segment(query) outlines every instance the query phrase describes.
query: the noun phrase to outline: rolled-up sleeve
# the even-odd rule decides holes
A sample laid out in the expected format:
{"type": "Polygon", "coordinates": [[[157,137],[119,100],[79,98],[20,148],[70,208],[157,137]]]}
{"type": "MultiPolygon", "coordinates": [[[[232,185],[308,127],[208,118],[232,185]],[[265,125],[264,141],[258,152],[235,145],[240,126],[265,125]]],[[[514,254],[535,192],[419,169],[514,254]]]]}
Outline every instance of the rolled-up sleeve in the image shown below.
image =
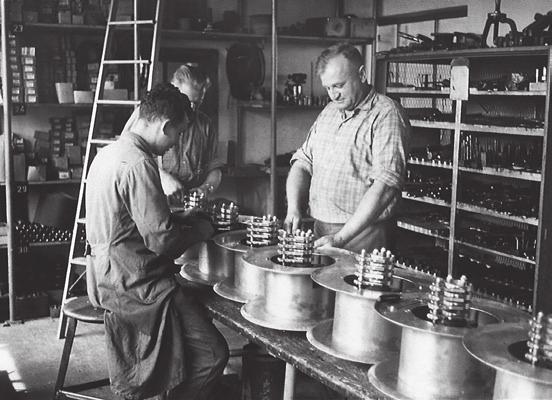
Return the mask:
{"type": "Polygon", "coordinates": [[[404,182],[409,142],[410,130],[410,124],[399,108],[387,108],[374,120],[372,146],[372,162],[373,168],[370,174],[372,179],[383,182],[387,186],[401,190],[404,182]]]}
{"type": "Polygon", "coordinates": [[[312,176],[313,170],[313,160],[312,137],[316,131],[316,121],[311,127],[308,134],[306,139],[302,146],[294,153],[290,161],[291,166],[296,163],[301,166],[312,176]]]}

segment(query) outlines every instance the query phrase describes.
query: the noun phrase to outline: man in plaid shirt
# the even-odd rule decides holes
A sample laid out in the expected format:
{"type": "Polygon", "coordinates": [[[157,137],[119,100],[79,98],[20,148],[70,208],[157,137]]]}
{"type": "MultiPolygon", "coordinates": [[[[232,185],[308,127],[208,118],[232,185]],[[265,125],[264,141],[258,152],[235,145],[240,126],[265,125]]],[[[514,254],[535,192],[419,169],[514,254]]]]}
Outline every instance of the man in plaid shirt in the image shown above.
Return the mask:
{"type": "Polygon", "coordinates": [[[331,99],[312,126],[304,143],[295,153],[291,161],[292,165],[287,181],[288,208],[284,226],[289,230],[300,227],[303,209],[308,199],[311,214],[315,221],[316,247],[328,246],[344,248],[357,252],[363,249],[369,251],[382,246],[389,246],[390,233],[394,226],[393,214],[400,197],[405,174],[410,130],[408,119],[402,107],[389,98],[375,92],[374,88],[368,83],[363,58],[356,48],[348,44],[336,44],[323,51],[317,61],[316,70],[331,99]]]}

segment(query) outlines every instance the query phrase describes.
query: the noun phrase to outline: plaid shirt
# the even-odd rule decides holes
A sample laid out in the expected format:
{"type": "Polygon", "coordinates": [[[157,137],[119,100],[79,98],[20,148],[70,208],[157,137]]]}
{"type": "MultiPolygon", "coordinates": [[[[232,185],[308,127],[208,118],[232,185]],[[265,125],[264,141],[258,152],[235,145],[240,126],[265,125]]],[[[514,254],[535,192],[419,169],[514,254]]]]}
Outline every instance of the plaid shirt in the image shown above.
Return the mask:
{"type": "Polygon", "coordinates": [[[188,128],[188,134],[180,135],[179,142],[166,153],[162,159],[162,166],[163,170],[176,176],[190,188],[198,186],[202,184],[211,170],[222,167],[223,163],[216,158],[217,152],[218,137],[216,133],[212,128],[209,117],[201,111],[197,111],[196,116],[188,128]]]}
{"type": "Polygon", "coordinates": [[[318,220],[331,223],[345,223],[356,210],[365,193],[375,180],[381,181],[389,187],[397,189],[395,197],[380,216],[377,221],[388,219],[399,200],[406,169],[406,159],[410,134],[410,124],[402,108],[390,98],[379,94],[373,89],[354,111],[347,113],[341,111],[331,102],[326,106],[312,126],[306,140],[293,156],[291,162],[297,162],[307,169],[311,176],[309,199],[311,215],[318,220]]]}

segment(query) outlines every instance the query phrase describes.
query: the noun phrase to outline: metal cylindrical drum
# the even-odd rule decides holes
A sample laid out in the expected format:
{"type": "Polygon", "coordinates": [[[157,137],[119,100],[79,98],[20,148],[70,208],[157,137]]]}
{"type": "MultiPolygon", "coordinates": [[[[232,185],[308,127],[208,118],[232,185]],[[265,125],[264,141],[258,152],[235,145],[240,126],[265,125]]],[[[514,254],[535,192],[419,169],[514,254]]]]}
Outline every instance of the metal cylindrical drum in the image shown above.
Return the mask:
{"type": "Polygon", "coordinates": [[[491,388],[493,380],[493,370],[478,362],[467,353],[462,344],[462,336],[445,336],[403,327],[402,332],[401,347],[398,374],[398,389],[412,398],[421,400],[458,397],[472,388],[477,388],[473,395],[479,397],[486,387],[491,388]]]}
{"type": "Polygon", "coordinates": [[[289,274],[278,271],[271,271],[266,273],[265,296],[265,308],[266,312],[273,316],[288,319],[322,319],[330,317],[332,314],[334,294],[325,288],[314,284],[310,277],[310,271],[304,274],[289,274]]]}
{"type": "MultiPolygon", "coordinates": [[[[341,292],[336,292],[333,327],[332,332],[332,347],[340,353],[355,359],[362,353],[374,355],[381,352],[383,357],[386,351],[398,351],[400,346],[401,328],[380,317],[374,307],[377,300],[349,295],[341,292]]],[[[380,361],[381,357],[372,357],[371,362],[380,361]]]]}
{"type": "Polygon", "coordinates": [[[234,254],[223,247],[219,246],[212,240],[208,240],[201,243],[198,258],[200,272],[209,276],[214,280],[220,281],[234,274],[234,254]]]}
{"type": "Polygon", "coordinates": [[[552,381],[546,383],[540,382],[536,382],[526,377],[515,375],[504,371],[498,370],[496,374],[493,396],[493,400],[512,399],[524,399],[547,400],[552,399],[552,381]]]}
{"type": "Polygon", "coordinates": [[[243,260],[244,253],[236,253],[235,256],[234,281],[234,286],[236,289],[242,296],[245,301],[264,295],[266,283],[265,271],[254,266],[248,263],[243,260]]]}

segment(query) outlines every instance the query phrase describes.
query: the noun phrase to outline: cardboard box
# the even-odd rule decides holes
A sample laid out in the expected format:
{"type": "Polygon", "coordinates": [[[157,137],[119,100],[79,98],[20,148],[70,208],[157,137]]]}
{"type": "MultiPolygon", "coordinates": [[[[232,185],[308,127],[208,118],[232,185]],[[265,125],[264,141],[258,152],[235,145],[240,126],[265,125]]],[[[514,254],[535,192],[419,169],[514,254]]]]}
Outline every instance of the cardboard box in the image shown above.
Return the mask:
{"type": "Polygon", "coordinates": [[[40,165],[36,166],[30,166],[28,167],[27,176],[27,181],[46,181],[46,166],[44,165],[40,165]]]}
{"type": "Polygon", "coordinates": [[[359,38],[374,39],[376,34],[376,24],[375,19],[371,18],[361,18],[352,17],[350,20],[350,38],[359,38]]]}
{"type": "Polygon", "coordinates": [[[62,104],[74,103],[73,86],[72,82],[56,82],[55,85],[58,102],[62,104]]]}
{"type": "Polygon", "coordinates": [[[104,92],[104,99],[107,100],[128,100],[128,90],[126,89],[105,89],[104,92]]]}

